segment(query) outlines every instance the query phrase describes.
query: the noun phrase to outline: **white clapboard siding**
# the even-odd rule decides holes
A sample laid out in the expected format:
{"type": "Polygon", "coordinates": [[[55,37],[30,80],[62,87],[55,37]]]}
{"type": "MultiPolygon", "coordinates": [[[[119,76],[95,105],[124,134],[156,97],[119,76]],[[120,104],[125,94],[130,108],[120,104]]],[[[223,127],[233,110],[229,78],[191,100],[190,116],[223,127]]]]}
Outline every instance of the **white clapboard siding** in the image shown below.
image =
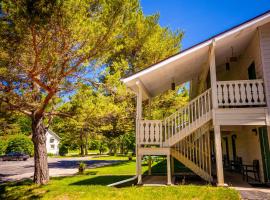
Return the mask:
{"type": "Polygon", "coordinates": [[[260,42],[261,56],[263,65],[264,79],[266,97],[269,113],[270,111],[270,23],[268,23],[260,28],[260,42]]]}

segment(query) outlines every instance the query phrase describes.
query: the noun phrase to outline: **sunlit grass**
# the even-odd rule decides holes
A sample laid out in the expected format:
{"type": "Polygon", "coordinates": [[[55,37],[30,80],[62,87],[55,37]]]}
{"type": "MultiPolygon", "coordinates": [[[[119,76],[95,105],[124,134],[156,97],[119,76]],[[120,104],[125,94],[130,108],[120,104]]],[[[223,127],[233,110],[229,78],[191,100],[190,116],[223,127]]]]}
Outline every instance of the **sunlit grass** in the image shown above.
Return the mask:
{"type": "MultiPolygon", "coordinates": [[[[133,186],[122,188],[115,188],[106,186],[109,184],[132,177],[135,173],[135,161],[122,161],[122,162],[109,166],[92,169],[88,169],[84,175],[78,175],[70,177],[64,177],[52,178],[48,185],[39,187],[35,185],[30,181],[26,181],[19,183],[11,183],[0,186],[0,199],[14,200],[17,199],[44,199],[63,200],[61,199],[70,200],[74,199],[107,200],[105,199],[114,200],[135,200],[152,199],[156,200],[205,199],[209,200],[216,199],[225,199],[229,200],[240,199],[238,194],[235,190],[227,188],[221,188],[209,186],[196,186],[192,185],[182,186],[160,187],[143,187],[133,186]]],[[[144,172],[148,169],[146,165],[142,167],[144,172]]]]}

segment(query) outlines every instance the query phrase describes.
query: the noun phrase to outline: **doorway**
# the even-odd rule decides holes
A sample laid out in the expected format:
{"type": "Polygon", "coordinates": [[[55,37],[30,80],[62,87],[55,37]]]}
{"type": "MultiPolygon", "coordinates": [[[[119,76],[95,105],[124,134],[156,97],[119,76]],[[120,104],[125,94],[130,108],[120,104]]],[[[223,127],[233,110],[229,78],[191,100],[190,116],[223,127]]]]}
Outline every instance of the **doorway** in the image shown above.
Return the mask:
{"type": "Polygon", "coordinates": [[[259,137],[261,150],[262,160],[263,167],[264,173],[264,178],[265,182],[269,183],[270,181],[270,152],[268,138],[267,128],[266,127],[262,127],[260,128],[259,129],[259,137]]]}
{"type": "Polygon", "coordinates": [[[252,63],[248,68],[248,78],[249,80],[253,80],[256,79],[256,69],[255,64],[253,61],[252,63]]]}

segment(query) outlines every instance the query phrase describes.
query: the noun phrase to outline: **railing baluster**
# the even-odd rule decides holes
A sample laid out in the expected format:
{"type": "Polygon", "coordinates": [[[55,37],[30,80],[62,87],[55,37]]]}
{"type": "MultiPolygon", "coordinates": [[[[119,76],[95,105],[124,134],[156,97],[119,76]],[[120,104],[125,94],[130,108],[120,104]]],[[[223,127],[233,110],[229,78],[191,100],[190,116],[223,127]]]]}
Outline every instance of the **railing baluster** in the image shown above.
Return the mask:
{"type": "Polygon", "coordinates": [[[263,81],[260,79],[256,80],[248,80],[226,81],[218,81],[217,84],[217,89],[218,105],[221,106],[236,106],[257,105],[265,105],[264,93],[263,86],[263,81]]]}
{"type": "Polygon", "coordinates": [[[263,81],[260,81],[258,84],[258,92],[259,100],[259,104],[264,104],[265,103],[265,99],[263,98],[265,98],[263,85],[263,81]]]}

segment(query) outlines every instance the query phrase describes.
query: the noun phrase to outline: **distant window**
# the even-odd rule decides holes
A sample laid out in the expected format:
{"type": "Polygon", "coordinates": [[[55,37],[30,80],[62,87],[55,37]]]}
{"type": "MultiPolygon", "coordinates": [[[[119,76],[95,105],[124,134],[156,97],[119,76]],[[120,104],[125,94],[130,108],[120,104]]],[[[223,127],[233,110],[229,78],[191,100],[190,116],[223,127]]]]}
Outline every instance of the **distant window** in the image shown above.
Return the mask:
{"type": "Polygon", "coordinates": [[[50,138],[50,143],[54,143],[54,138],[50,138]]]}
{"type": "Polygon", "coordinates": [[[256,69],[255,64],[253,61],[252,63],[248,68],[248,76],[249,80],[253,80],[256,79],[256,69]]]}
{"type": "Polygon", "coordinates": [[[50,149],[55,149],[55,145],[53,144],[49,146],[52,148],[50,149]]]}

